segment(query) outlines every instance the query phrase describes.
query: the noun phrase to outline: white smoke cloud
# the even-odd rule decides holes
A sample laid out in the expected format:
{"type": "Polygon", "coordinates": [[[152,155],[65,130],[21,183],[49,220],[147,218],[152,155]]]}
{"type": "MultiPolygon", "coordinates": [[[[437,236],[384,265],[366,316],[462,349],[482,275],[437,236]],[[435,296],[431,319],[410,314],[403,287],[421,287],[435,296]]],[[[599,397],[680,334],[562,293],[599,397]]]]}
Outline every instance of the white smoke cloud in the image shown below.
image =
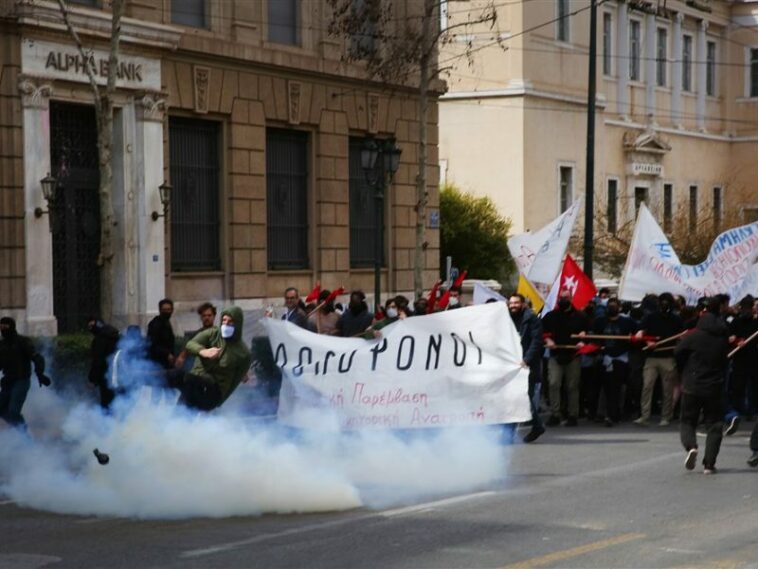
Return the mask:
{"type": "Polygon", "coordinates": [[[24,410],[32,436],[0,426],[0,492],[24,506],[62,513],[144,518],[220,517],[268,513],[315,512],[411,503],[419,499],[478,488],[505,475],[508,450],[498,445],[493,430],[469,429],[416,432],[402,435],[385,432],[340,434],[311,431],[295,431],[229,413],[194,414],[174,405],[174,397],[155,402],[145,387],[132,398],[122,398],[110,416],[91,404],[75,403],[56,395],[54,391],[34,389],[24,410]],[[102,467],[91,453],[95,447],[110,455],[110,463],[102,467]]]}

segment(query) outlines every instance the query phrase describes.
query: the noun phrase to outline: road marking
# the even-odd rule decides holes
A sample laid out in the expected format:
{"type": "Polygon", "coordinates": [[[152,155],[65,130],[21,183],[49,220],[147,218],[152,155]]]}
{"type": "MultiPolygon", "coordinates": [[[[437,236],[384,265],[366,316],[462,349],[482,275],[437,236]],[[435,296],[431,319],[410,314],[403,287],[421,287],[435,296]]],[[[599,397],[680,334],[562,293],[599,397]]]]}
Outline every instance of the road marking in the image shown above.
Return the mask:
{"type": "Polygon", "coordinates": [[[426,512],[438,507],[442,507],[470,500],[491,496],[497,493],[493,491],[485,491],[477,493],[453,497],[436,501],[381,512],[380,516],[387,517],[393,517],[413,513],[426,512]]]}
{"type": "Polygon", "coordinates": [[[529,569],[567,560],[573,558],[644,538],[646,534],[636,533],[627,533],[611,538],[560,551],[526,560],[513,564],[505,566],[501,569],[529,569]]]}

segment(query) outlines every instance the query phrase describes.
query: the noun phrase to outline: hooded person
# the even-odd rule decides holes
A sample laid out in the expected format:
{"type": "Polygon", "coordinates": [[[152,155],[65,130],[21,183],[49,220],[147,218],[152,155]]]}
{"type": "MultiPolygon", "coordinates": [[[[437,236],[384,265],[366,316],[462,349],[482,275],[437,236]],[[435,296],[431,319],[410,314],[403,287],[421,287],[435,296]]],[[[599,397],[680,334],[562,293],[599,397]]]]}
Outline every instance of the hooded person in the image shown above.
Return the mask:
{"type": "Polygon", "coordinates": [[[0,370],[3,375],[0,385],[0,416],[11,425],[23,428],[26,423],[22,411],[31,383],[31,371],[33,366],[40,386],[50,386],[51,380],[44,374],[45,368],[44,358],[36,350],[31,340],[17,333],[15,319],[3,316],[0,320],[0,333],[3,337],[0,341],[0,370]]]}
{"type": "Polygon", "coordinates": [[[108,358],[116,352],[120,338],[118,330],[112,326],[107,324],[97,317],[93,316],[88,319],[88,328],[93,335],[90,347],[91,364],[88,378],[91,384],[98,388],[100,396],[100,404],[102,408],[107,409],[115,397],[115,392],[109,384],[107,374],[109,365],[108,358]]]}
{"type": "Polygon", "coordinates": [[[239,307],[233,306],[221,311],[221,325],[202,330],[187,343],[186,350],[197,358],[189,374],[179,370],[169,371],[169,385],[178,389],[181,393],[180,402],[188,407],[204,411],[209,411],[222,405],[247,376],[251,363],[251,353],[242,340],[242,332],[244,320],[243,313],[239,307]]]}

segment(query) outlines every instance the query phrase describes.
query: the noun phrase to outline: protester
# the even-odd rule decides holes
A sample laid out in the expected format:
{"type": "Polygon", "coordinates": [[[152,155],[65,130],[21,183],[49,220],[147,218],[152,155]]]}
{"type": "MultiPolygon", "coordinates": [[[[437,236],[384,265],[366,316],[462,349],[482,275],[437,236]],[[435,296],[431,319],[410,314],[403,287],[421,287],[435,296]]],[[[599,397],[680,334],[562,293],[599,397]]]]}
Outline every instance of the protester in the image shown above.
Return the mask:
{"type": "Polygon", "coordinates": [[[242,340],[242,334],[244,319],[242,310],[238,307],[233,306],[221,311],[221,326],[202,330],[187,343],[186,348],[188,352],[196,357],[192,370],[188,373],[174,369],[169,375],[169,385],[179,390],[181,394],[180,402],[190,408],[205,411],[209,411],[221,406],[234,391],[242,380],[246,380],[251,363],[251,353],[242,340]]]}
{"type": "Polygon", "coordinates": [[[147,333],[147,337],[149,348],[148,354],[150,359],[158,364],[165,369],[169,369],[173,368],[175,361],[175,335],[170,320],[174,310],[174,304],[172,300],[165,298],[158,302],[159,314],[149,322],[147,333]]]}
{"type": "Polygon", "coordinates": [[[51,386],[51,379],[45,375],[45,362],[43,357],[37,352],[31,339],[22,335],[17,332],[15,319],[3,316],[0,320],[0,371],[3,377],[0,381],[0,417],[13,427],[25,429],[26,425],[22,412],[31,384],[31,379],[32,364],[40,386],[51,386]]]}
{"type": "MultiPolygon", "coordinates": [[[[211,328],[214,326],[217,313],[217,309],[211,302],[205,302],[198,307],[196,311],[201,321],[201,328],[190,335],[193,336],[203,330],[211,328]]],[[[174,367],[179,369],[184,367],[188,354],[185,347],[175,358],[174,367]]]]}
{"type": "Polygon", "coordinates": [[[510,315],[521,339],[522,353],[521,366],[529,369],[528,393],[530,401],[532,418],[530,431],[523,437],[523,442],[528,443],[536,441],[545,431],[540,415],[541,393],[541,368],[543,348],[542,323],[532,310],[526,306],[526,301],[524,296],[518,293],[512,293],[508,301],[508,307],[510,315]]]}
{"type": "Polygon", "coordinates": [[[308,328],[306,311],[300,306],[301,303],[298,290],[293,287],[288,287],[284,293],[284,298],[286,311],[281,319],[292,323],[302,328],[308,328]]]}
{"type": "Polygon", "coordinates": [[[89,380],[91,384],[98,388],[100,397],[100,406],[107,410],[115,397],[115,392],[111,387],[107,378],[108,364],[108,358],[115,353],[120,337],[118,330],[95,316],[89,318],[87,326],[93,337],[90,348],[91,365],[89,373],[89,380]]]}
{"type": "Polygon", "coordinates": [[[461,308],[463,307],[463,303],[462,290],[460,286],[452,286],[450,289],[449,299],[447,305],[443,310],[449,310],[461,308]]]}
{"type": "Polygon", "coordinates": [[[423,297],[419,297],[414,303],[413,308],[414,309],[413,316],[419,316],[426,315],[428,310],[429,302],[427,298],[423,297]]]}
{"type": "Polygon", "coordinates": [[[343,337],[355,337],[364,333],[372,324],[373,318],[365,301],[365,294],[360,290],[353,290],[350,295],[350,300],[347,308],[337,322],[336,327],[339,335],[343,337]]]}
{"type": "MultiPolygon", "coordinates": [[[[660,377],[662,383],[663,401],[659,426],[668,426],[673,418],[674,389],[678,379],[675,361],[672,352],[672,344],[656,348],[656,341],[647,341],[646,357],[643,369],[643,386],[641,400],[641,416],[633,422],[641,427],[649,425],[651,413],[653,393],[656,380],[660,377]]],[[[657,303],[650,299],[648,305],[649,312],[642,320],[638,334],[638,338],[649,337],[657,337],[660,341],[675,336],[684,330],[684,325],[680,317],[673,312],[674,300],[670,293],[663,293],[657,298],[657,303]]]]}
{"type": "Polygon", "coordinates": [[[732,359],[732,370],[727,387],[728,401],[731,408],[740,416],[746,416],[750,414],[748,406],[748,389],[755,383],[758,372],[758,343],[754,340],[748,344],[744,344],[745,340],[758,331],[758,319],[754,318],[753,310],[754,300],[752,296],[748,295],[739,302],[740,311],[730,324],[730,335],[736,338],[736,347],[740,348],[732,359]]]}
{"type": "Polygon", "coordinates": [[[561,392],[565,382],[568,398],[568,414],[565,425],[571,427],[578,425],[581,363],[576,350],[585,344],[570,337],[574,335],[585,335],[589,327],[585,313],[575,310],[572,304],[572,296],[570,291],[564,290],[560,294],[556,309],[549,312],[543,319],[543,326],[545,334],[545,347],[551,351],[548,363],[548,377],[551,413],[546,426],[555,426],[561,422],[561,392]]]}
{"type": "Polygon", "coordinates": [[[725,370],[728,363],[727,355],[729,351],[728,332],[726,325],[719,316],[721,309],[721,301],[718,297],[710,300],[707,306],[707,310],[699,319],[694,332],[686,336],[675,349],[676,366],[680,371],[683,383],[683,390],[680,434],[682,443],[687,453],[685,465],[688,470],[692,470],[696,464],[698,451],[696,429],[701,412],[707,431],[705,455],[703,459],[704,474],[712,474],[716,472],[715,466],[721,443],[723,426],[722,420],[723,414],[722,394],[725,370]]]}
{"type": "Polygon", "coordinates": [[[327,302],[332,292],[325,289],[319,293],[317,309],[313,310],[308,317],[307,324],[310,331],[320,334],[327,335],[338,335],[337,324],[339,317],[335,310],[333,299],[327,302]]]}

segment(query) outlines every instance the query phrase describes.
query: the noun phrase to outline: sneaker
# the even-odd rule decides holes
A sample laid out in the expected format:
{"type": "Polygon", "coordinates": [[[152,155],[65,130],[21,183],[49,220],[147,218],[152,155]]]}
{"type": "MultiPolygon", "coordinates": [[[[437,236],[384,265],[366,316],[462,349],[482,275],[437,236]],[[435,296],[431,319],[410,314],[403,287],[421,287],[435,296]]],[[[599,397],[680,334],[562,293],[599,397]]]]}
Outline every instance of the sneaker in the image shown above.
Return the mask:
{"type": "Polygon", "coordinates": [[[550,427],[558,426],[561,422],[559,417],[555,415],[551,415],[546,422],[546,425],[550,427]]]}
{"type": "Polygon", "coordinates": [[[736,414],[729,422],[725,430],[725,435],[729,436],[733,435],[738,429],[740,422],[740,417],[736,414]]]}
{"type": "Polygon", "coordinates": [[[659,423],[658,426],[661,427],[666,427],[670,425],[670,421],[666,419],[662,419],[659,423]]]}
{"type": "Polygon", "coordinates": [[[645,427],[649,426],[649,422],[646,418],[641,417],[632,422],[636,425],[645,427]]]}
{"type": "Polygon", "coordinates": [[[717,473],[717,470],[715,466],[710,466],[712,467],[705,467],[703,471],[703,474],[708,475],[712,475],[717,473]]]}
{"type": "Polygon", "coordinates": [[[528,432],[523,438],[523,443],[531,443],[537,440],[541,435],[545,433],[545,428],[540,428],[538,429],[533,429],[528,432]]]}
{"type": "Polygon", "coordinates": [[[574,427],[578,426],[578,422],[576,418],[574,417],[569,417],[566,422],[565,425],[567,427],[574,427]]]}
{"type": "Polygon", "coordinates": [[[747,464],[752,467],[758,467],[758,451],[754,451],[750,458],[747,460],[747,464]]]}
{"type": "Polygon", "coordinates": [[[687,453],[685,461],[685,468],[688,470],[693,470],[695,466],[697,461],[698,449],[696,448],[691,448],[687,453]]]}

